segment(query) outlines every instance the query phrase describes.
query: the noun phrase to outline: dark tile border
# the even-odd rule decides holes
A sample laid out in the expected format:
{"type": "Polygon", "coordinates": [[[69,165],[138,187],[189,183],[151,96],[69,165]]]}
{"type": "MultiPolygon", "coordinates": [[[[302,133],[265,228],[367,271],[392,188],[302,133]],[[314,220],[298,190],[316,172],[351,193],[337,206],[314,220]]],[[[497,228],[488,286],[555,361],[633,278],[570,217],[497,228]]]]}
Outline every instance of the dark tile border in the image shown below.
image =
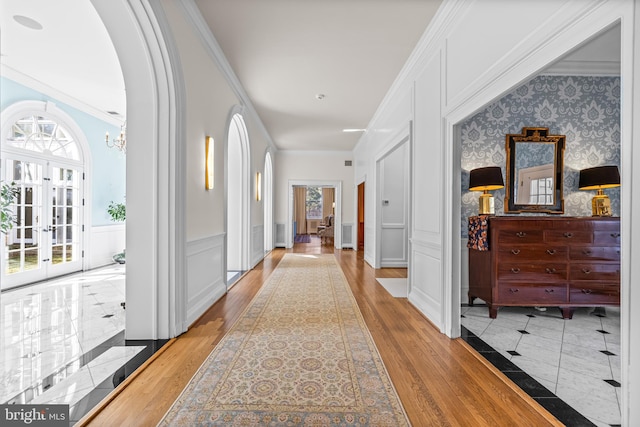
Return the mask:
{"type": "Polygon", "coordinates": [[[481,355],[503,373],[525,392],[565,425],[571,427],[596,426],[592,422],[555,395],[545,387],[489,345],[463,326],[461,328],[461,338],[465,341],[481,355]]]}
{"type": "Polygon", "coordinates": [[[158,340],[124,340],[124,331],[104,343],[107,348],[100,353],[113,346],[144,346],[146,347],[137,354],[110,377],[105,380],[94,389],[86,396],[70,408],[70,426],[76,423],[138,368],[163,346],[169,341],[168,339],[158,340]],[[116,337],[120,337],[119,341],[116,337]]]}

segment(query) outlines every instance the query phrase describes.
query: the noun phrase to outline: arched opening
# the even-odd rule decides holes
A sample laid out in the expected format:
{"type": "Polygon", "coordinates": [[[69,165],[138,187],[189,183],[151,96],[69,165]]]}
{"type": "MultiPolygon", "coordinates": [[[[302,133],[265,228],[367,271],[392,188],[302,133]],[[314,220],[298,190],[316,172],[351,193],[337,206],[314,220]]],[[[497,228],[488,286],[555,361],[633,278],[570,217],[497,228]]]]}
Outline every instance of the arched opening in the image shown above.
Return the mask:
{"type": "Polygon", "coordinates": [[[51,103],[27,101],[14,104],[3,111],[2,136],[2,182],[13,183],[17,191],[17,196],[11,208],[17,222],[2,241],[2,288],[4,289],[47,279],[83,269],[83,259],[84,241],[82,232],[85,215],[85,165],[90,157],[83,132],[68,115],[51,103]]]}
{"type": "Polygon", "coordinates": [[[274,247],[273,234],[273,169],[272,158],[270,152],[267,152],[265,157],[264,176],[264,211],[264,250],[265,254],[271,251],[274,247]]]}
{"type": "Polygon", "coordinates": [[[231,287],[244,271],[248,270],[248,257],[249,215],[248,211],[250,195],[249,186],[249,146],[247,129],[241,114],[236,112],[232,114],[229,126],[226,149],[226,180],[225,184],[226,202],[226,244],[227,288],[231,287]]]}

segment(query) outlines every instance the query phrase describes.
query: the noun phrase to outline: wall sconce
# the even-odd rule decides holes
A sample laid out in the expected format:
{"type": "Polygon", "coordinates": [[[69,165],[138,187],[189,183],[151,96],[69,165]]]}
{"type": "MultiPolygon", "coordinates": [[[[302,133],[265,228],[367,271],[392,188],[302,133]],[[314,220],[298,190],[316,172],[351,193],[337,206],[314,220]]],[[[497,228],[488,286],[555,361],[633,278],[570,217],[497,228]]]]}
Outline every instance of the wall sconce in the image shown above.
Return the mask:
{"type": "Polygon", "coordinates": [[[479,199],[479,215],[491,215],[495,214],[494,201],[494,197],[488,192],[491,190],[496,190],[504,187],[504,183],[502,175],[501,168],[496,166],[488,167],[475,169],[470,171],[469,190],[472,191],[483,191],[483,193],[479,199]]]}
{"type": "Polygon", "coordinates": [[[212,137],[206,135],[205,142],[205,189],[210,190],[214,188],[214,141],[212,137]]]}
{"type": "Polygon", "coordinates": [[[256,195],[256,201],[261,201],[261,174],[262,173],[258,172],[256,174],[256,183],[255,181],[256,189],[255,188],[256,195]]]}
{"type": "Polygon", "coordinates": [[[592,216],[611,216],[610,198],[604,194],[603,188],[611,188],[620,186],[620,176],[617,166],[600,166],[581,170],[579,176],[579,190],[597,190],[597,194],[592,198],[592,216]]]}

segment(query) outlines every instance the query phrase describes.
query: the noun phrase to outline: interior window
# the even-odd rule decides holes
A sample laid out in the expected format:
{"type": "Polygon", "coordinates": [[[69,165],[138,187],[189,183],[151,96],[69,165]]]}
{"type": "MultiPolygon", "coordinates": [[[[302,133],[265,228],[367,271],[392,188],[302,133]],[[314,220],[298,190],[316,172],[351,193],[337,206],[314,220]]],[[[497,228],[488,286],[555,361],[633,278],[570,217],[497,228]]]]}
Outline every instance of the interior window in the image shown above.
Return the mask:
{"type": "Polygon", "coordinates": [[[321,219],[323,210],[322,207],[322,187],[307,187],[306,198],[306,215],[307,219],[321,219]]]}

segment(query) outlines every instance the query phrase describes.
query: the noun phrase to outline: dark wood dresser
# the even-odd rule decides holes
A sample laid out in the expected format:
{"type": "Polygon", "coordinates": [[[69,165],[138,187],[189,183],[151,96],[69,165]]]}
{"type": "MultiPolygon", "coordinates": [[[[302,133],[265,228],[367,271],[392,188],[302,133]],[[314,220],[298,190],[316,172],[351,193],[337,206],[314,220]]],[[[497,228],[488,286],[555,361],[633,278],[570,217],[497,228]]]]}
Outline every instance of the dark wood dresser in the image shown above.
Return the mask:
{"type": "Polygon", "coordinates": [[[483,300],[488,304],[490,317],[495,319],[499,306],[552,306],[561,308],[563,318],[571,318],[575,307],[590,306],[619,305],[620,299],[620,227],[619,218],[605,217],[544,217],[540,216],[520,217],[499,216],[487,218],[487,250],[469,249],[469,304],[473,305],[475,297],[483,300]]]}

